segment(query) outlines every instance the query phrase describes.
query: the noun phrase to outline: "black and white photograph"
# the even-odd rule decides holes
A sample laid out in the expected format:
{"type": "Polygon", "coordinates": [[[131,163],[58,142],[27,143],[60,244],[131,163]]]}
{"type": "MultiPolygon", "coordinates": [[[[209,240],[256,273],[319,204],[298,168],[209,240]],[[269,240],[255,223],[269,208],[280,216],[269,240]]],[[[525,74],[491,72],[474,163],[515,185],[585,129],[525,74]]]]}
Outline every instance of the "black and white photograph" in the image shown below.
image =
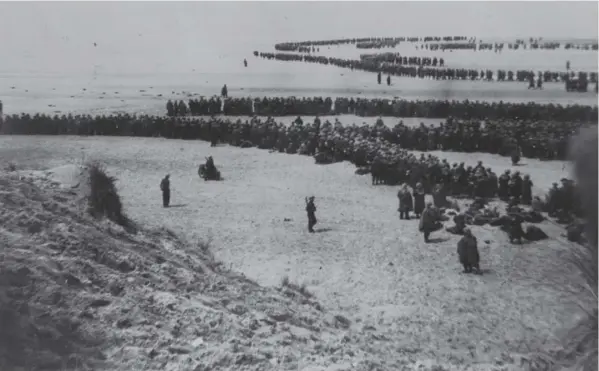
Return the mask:
{"type": "Polygon", "coordinates": [[[591,1],[0,1],[0,371],[598,371],[598,272],[597,237],[599,2],[591,1]]]}

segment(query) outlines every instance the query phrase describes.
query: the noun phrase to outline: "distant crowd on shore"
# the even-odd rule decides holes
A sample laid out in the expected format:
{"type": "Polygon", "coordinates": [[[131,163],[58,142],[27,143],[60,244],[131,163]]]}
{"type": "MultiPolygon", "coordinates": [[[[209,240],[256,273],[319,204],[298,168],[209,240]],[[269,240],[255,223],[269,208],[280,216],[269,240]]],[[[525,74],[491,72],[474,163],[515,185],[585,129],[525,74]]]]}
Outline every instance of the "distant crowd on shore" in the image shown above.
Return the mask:
{"type": "Polygon", "coordinates": [[[290,97],[237,98],[231,97],[225,99],[215,96],[208,98],[190,99],[187,103],[183,101],[168,101],[166,105],[166,116],[206,116],[215,115],[238,116],[307,116],[344,115],[349,114],[364,117],[375,117],[379,116],[398,117],[444,118],[451,117],[458,119],[471,119],[484,121],[493,120],[507,120],[516,121],[527,120],[540,121],[596,123],[599,119],[598,106],[570,105],[527,103],[516,103],[444,100],[422,100],[343,98],[317,97],[302,98],[290,97]]]}

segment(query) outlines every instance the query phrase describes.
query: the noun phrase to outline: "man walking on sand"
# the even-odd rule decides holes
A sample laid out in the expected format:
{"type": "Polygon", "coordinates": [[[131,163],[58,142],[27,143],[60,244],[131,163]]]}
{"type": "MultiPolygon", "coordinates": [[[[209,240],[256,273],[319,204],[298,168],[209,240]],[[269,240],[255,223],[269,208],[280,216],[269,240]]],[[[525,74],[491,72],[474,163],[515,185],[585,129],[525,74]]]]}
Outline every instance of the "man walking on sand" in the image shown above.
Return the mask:
{"type": "Polygon", "coordinates": [[[170,175],[167,174],[162,180],[160,184],[160,188],[162,192],[163,207],[167,208],[168,206],[169,208],[170,198],[170,175]]]}

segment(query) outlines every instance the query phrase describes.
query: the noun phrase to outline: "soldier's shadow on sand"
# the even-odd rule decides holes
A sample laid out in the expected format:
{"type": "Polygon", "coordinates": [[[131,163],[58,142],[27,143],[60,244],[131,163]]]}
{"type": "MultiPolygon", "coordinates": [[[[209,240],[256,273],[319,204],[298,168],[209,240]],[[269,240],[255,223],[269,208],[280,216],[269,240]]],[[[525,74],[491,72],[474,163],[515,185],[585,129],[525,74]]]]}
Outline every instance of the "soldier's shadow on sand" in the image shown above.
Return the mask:
{"type": "Polygon", "coordinates": [[[462,270],[459,271],[458,275],[477,277],[483,277],[492,275],[494,273],[492,270],[488,269],[481,269],[480,273],[470,272],[472,273],[466,273],[462,270]]]}
{"type": "Polygon", "coordinates": [[[317,233],[322,233],[332,231],[332,228],[320,228],[318,229],[314,229],[314,232],[317,233]]]}
{"type": "Polygon", "coordinates": [[[429,238],[429,243],[439,243],[444,242],[449,240],[449,238],[435,237],[437,238],[429,238]]]}
{"type": "Polygon", "coordinates": [[[186,204],[173,204],[175,205],[170,205],[169,208],[178,208],[185,207],[188,205],[186,204]]]}

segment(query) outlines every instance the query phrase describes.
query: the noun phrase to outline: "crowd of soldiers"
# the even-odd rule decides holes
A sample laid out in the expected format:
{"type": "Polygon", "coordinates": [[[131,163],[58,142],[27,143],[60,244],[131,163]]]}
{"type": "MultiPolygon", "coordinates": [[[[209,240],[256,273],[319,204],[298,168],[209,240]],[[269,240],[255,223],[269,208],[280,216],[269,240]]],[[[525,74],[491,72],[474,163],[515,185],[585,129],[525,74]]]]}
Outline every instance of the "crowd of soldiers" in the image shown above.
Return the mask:
{"type": "Polygon", "coordinates": [[[558,42],[542,42],[534,41],[529,43],[519,40],[514,43],[494,43],[482,42],[480,39],[477,44],[474,39],[467,42],[457,43],[434,43],[422,44],[419,48],[430,50],[439,50],[443,51],[448,50],[462,50],[485,51],[492,51],[499,52],[503,51],[506,46],[508,50],[517,50],[521,49],[526,50],[558,50],[562,48],[567,50],[571,49],[582,50],[598,50],[598,43],[588,44],[579,44],[567,43],[562,45],[558,42]]]}
{"type": "MultiPolygon", "coordinates": [[[[374,184],[406,184],[419,192],[432,193],[437,207],[451,207],[445,196],[464,196],[477,199],[497,196],[510,202],[511,207],[526,204],[547,211],[568,223],[567,215],[577,213],[577,205],[574,201],[575,187],[566,179],[562,180],[562,186],[554,185],[547,202],[532,198],[532,181],[528,176],[509,171],[499,176],[481,162],[474,167],[448,162],[430,154],[414,155],[408,149],[417,149],[431,137],[430,132],[443,133],[447,131],[457,134],[462,132],[461,123],[449,122],[440,132],[422,125],[417,128],[409,128],[400,123],[391,130],[380,121],[374,125],[344,126],[337,120],[333,123],[316,118],[313,122],[304,124],[300,117],[289,126],[278,123],[271,117],[265,120],[255,117],[250,120],[233,122],[222,119],[173,118],[153,116],[139,116],[123,115],[94,117],[88,116],[75,116],[13,115],[7,117],[0,131],[4,134],[86,135],[158,136],[175,139],[200,139],[214,144],[225,143],[244,148],[253,147],[292,154],[313,155],[316,162],[323,164],[341,161],[349,161],[358,167],[356,174],[370,173],[374,184]]],[[[471,137],[448,142],[458,150],[468,150],[470,143],[479,141],[471,137]]],[[[491,222],[491,218],[473,210],[469,217],[470,223],[491,222]]],[[[417,212],[425,213],[417,196],[417,212]]],[[[405,218],[409,218],[411,206],[403,209],[405,218]]],[[[168,206],[168,198],[164,192],[164,206],[168,206]]],[[[169,187],[163,185],[163,192],[169,187]]]]}
{"type": "Polygon", "coordinates": [[[395,53],[389,52],[387,53],[365,54],[360,54],[360,60],[368,60],[373,61],[377,63],[383,63],[403,65],[428,66],[437,67],[435,66],[444,67],[445,63],[444,58],[430,57],[409,57],[400,55],[400,53],[395,53]]]}
{"type": "MultiPolygon", "coordinates": [[[[569,140],[582,124],[567,123],[498,120],[482,123],[474,120],[464,121],[449,118],[438,126],[429,125],[409,126],[400,121],[395,127],[386,126],[381,118],[373,125],[358,125],[344,126],[337,119],[333,124],[327,120],[323,127],[332,130],[325,141],[318,145],[321,162],[351,161],[360,165],[368,162],[366,154],[370,150],[354,146],[353,136],[379,139],[400,149],[425,151],[437,150],[467,152],[483,152],[518,158],[522,156],[548,160],[565,159],[569,140]]],[[[257,117],[245,121],[211,117],[204,118],[150,116],[139,116],[122,114],[109,116],[71,115],[53,116],[41,114],[33,115],[7,115],[1,127],[1,134],[83,135],[99,135],[161,137],[169,138],[214,140],[227,142],[234,145],[249,145],[272,149],[289,153],[315,154],[317,147],[314,137],[320,131],[321,121],[317,116],[313,124],[305,125],[300,116],[289,126],[277,122],[270,116],[264,123],[257,117]]]]}
{"type": "Polygon", "coordinates": [[[168,116],[208,116],[212,115],[245,116],[257,115],[262,116],[288,116],[345,115],[349,114],[364,117],[400,117],[443,118],[452,117],[458,119],[487,121],[494,120],[506,120],[510,122],[535,121],[526,125],[543,126],[545,121],[564,122],[566,127],[572,126],[574,122],[598,122],[598,106],[546,104],[530,103],[516,103],[444,100],[423,100],[342,98],[318,97],[304,98],[288,97],[236,98],[222,99],[218,97],[202,98],[190,99],[188,104],[182,101],[168,101],[166,107],[168,116]]]}
{"type": "Polygon", "coordinates": [[[380,40],[378,41],[360,42],[356,43],[356,48],[361,49],[376,49],[389,48],[393,48],[399,45],[401,41],[393,40],[380,40]]]}
{"type": "Polygon", "coordinates": [[[333,114],[351,114],[363,117],[374,117],[379,116],[402,117],[444,118],[451,117],[460,119],[493,120],[509,120],[513,121],[526,120],[540,120],[562,122],[574,122],[578,121],[591,122],[598,122],[598,106],[541,104],[532,102],[526,103],[515,103],[447,100],[418,100],[386,99],[338,98],[334,100],[333,114]]]}
{"type": "Polygon", "coordinates": [[[370,43],[376,44],[377,43],[393,43],[408,42],[413,43],[435,41],[459,41],[468,39],[464,36],[454,36],[434,37],[430,36],[422,37],[415,37],[377,37],[355,38],[351,38],[324,40],[278,43],[273,47],[278,51],[298,51],[300,47],[325,46],[335,46],[347,44],[370,43]]]}
{"type": "Polygon", "coordinates": [[[402,64],[385,62],[379,62],[371,58],[362,60],[338,58],[303,54],[283,53],[274,53],[254,51],[254,56],[269,60],[314,63],[328,65],[355,70],[359,70],[376,73],[384,73],[389,75],[422,79],[449,80],[491,81],[526,82],[535,77],[542,78],[544,82],[563,82],[575,78],[597,84],[597,72],[585,72],[581,71],[577,73],[573,71],[562,72],[552,71],[539,71],[521,70],[513,71],[500,69],[496,71],[476,69],[436,67],[428,66],[411,66],[403,64],[403,57],[402,64]]]}
{"type": "Polygon", "coordinates": [[[599,49],[599,44],[595,42],[589,43],[574,43],[570,42],[562,43],[554,41],[545,41],[540,39],[530,38],[528,40],[518,39],[513,42],[506,43],[504,42],[493,43],[480,41],[476,37],[456,36],[448,36],[440,37],[427,36],[423,37],[384,37],[352,38],[329,40],[294,42],[290,42],[275,44],[274,48],[278,51],[301,51],[300,48],[307,50],[314,46],[325,46],[350,44],[354,44],[359,48],[382,48],[395,46],[402,42],[417,43],[422,43],[420,48],[426,48],[432,50],[503,50],[506,45],[509,50],[529,49],[532,50],[556,50],[560,49],[591,50],[595,51],[599,49]]]}

